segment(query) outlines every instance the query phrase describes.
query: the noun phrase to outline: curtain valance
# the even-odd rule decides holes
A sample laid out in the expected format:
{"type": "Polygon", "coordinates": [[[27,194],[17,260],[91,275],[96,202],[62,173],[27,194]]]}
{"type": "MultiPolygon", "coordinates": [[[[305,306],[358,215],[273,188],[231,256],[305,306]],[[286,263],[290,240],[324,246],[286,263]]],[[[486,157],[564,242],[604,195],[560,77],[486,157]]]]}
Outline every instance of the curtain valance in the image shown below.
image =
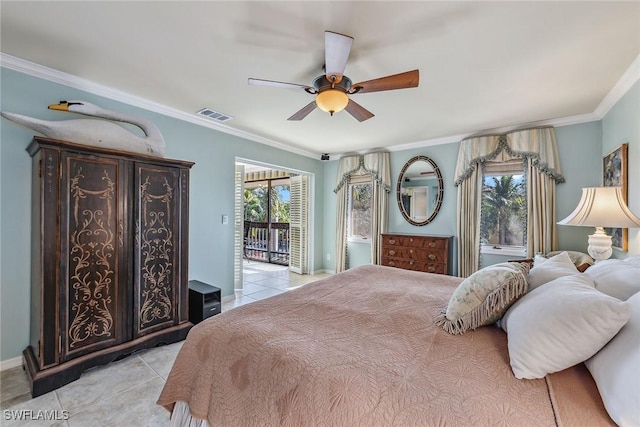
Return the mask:
{"type": "Polygon", "coordinates": [[[391,191],[390,165],[390,154],[387,152],[375,152],[362,155],[351,155],[340,158],[338,166],[336,187],[332,190],[336,193],[347,183],[351,175],[355,175],[367,173],[371,174],[376,183],[382,186],[387,193],[391,191]]]}
{"type": "Polygon", "coordinates": [[[469,177],[478,164],[490,160],[506,160],[510,157],[520,157],[530,159],[539,170],[559,183],[564,181],[561,168],[554,128],[549,127],[522,130],[501,134],[487,135],[467,138],[461,141],[459,151],[455,175],[455,185],[459,186],[465,179],[469,177]],[[501,154],[508,158],[502,159],[497,157],[501,154]]]}

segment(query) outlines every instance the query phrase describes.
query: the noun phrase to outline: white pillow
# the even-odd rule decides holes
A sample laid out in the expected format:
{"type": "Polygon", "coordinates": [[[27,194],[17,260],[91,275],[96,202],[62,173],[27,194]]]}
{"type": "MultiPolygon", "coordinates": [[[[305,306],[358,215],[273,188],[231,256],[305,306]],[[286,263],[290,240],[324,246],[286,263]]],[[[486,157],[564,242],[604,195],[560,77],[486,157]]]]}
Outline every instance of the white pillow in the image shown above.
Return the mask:
{"type": "Polygon", "coordinates": [[[596,383],[605,406],[611,418],[620,426],[637,426],[640,421],[640,293],[637,293],[626,301],[633,307],[630,320],[610,342],[594,356],[585,363],[596,383]]]}
{"type": "Polygon", "coordinates": [[[534,259],[533,265],[535,266],[539,266],[545,262],[548,261],[549,258],[546,257],[540,254],[535,254],[534,259]]]}
{"type": "Polygon", "coordinates": [[[561,253],[550,258],[545,258],[537,254],[534,259],[534,265],[528,275],[529,291],[534,289],[559,277],[575,274],[579,272],[570,258],[566,251],[561,253]]]}
{"type": "MultiPolygon", "coordinates": [[[[594,259],[586,253],[577,251],[566,251],[569,257],[575,266],[578,267],[584,264],[590,265],[594,265],[594,259]]],[[[548,259],[560,253],[562,251],[551,251],[553,252],[549,252],[545,255],[548,259]]]]}
{"type": "Polygon", "coordinates": [[[622,260],[633,265],[640,268],[640,255],[636,255],[638,256],[633,256],[625,258],[626,259],[622,260]]]}
{"type": "Polygon", "coordinates": [[[542,378],[549,373],[560,371],[588,359],[604,346],[622,327],[630,317],[630,304],[604,294],[596,290],[590,277],[582,273],[558,278],[530,292],[514,303],[501,319],[501,326],[508,334],[508,348],[512,370],[516,378],[542,378]]]}
{"type": "Polygon", "coordinates": [[[632,262],[627,262],[617,259],[600,260],[584,272],[594,280],[596,289],[606,294],[617,298],[621,300],[626,300],[633,295],[640,291],[640,267],[635,266],[632,262]]]}

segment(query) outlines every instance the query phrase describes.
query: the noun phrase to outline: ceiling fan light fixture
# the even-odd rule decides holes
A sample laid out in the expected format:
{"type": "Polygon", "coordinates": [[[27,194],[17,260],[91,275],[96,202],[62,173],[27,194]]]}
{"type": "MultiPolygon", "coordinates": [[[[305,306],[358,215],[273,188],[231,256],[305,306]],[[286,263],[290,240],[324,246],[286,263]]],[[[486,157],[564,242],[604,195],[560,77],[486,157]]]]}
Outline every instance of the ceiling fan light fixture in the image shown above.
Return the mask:
{"type": "Polygon", "coordinates": [[[317,93],[315,101],[318,107],[322,110],[329,113],[332,115],[337,112],[342,111],[347,105],[349,103],[349,99],[347,95],[344,91],[337,89],[327,89],[317,93]]]}

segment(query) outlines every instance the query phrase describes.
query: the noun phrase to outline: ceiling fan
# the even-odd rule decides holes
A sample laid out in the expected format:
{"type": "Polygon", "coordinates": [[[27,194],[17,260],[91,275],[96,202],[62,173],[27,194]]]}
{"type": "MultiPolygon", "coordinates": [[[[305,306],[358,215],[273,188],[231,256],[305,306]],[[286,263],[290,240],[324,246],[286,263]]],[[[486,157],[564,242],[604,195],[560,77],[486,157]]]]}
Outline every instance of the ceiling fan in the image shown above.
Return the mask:
{"type": "Polygon", "coordinates": [[[419,83],[419,70],[415,70],[352,84],[352,80],[343,74],[347,63],[353,41],[352,37],[329,31],[325,31],[325,55],[324,74],[314,79],[311,86],[299,84],[251,78],[247,79],[250,85],[255,85],[293,89],[301,89],[310,94],[316,95],[314,100],[287,119],[297,121],[302,120],[317,107],[331,115],[344,109],[356,119],[361,122],[375,116],[371,112],[352,100],[349,96],[355,94],[417,87],[419,83]]]}

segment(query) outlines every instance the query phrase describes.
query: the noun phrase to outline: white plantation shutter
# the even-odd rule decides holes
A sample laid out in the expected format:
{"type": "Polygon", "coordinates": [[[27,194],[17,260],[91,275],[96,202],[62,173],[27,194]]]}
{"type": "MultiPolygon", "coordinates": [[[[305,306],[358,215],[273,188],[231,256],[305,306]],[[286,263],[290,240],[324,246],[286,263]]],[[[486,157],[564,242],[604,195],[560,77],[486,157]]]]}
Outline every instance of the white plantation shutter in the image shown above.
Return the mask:
{"type": "Polygon", "coordinates": [[[308,201],[309,197],[308,186],[309,177],[304,175],[300,175],[291,177],[290,186],[290,271],[300,274],[307,274],[308,272],[308,213],[308,201]]]}
{"type": "Polygon", "coordinates": [[[244,243],[244,166],[236,164],[235,167],[234,204],[234,290],[241,290],[243,283],[243,265],[242,267],[244,253],[243,249],[244,243]]]}

